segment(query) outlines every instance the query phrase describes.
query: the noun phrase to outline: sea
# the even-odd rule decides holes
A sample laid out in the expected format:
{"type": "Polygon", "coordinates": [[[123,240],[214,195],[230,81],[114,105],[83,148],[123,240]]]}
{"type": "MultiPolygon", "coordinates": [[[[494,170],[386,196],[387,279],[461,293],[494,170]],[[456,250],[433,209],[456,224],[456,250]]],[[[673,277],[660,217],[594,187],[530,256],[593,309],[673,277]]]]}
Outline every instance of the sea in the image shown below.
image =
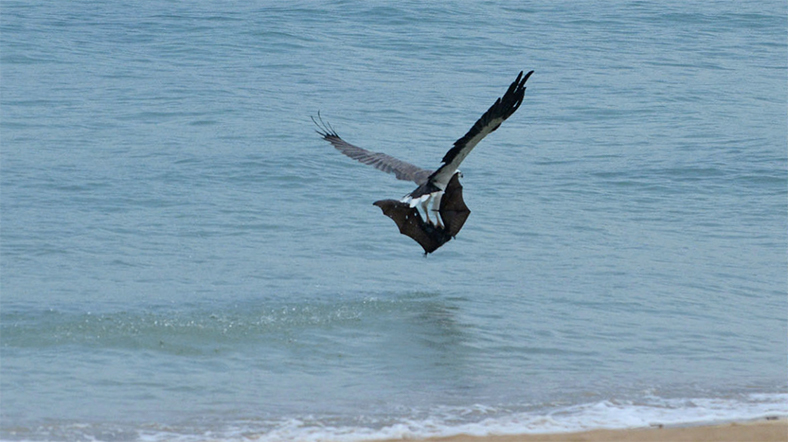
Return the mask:
{"type": "Polygon", "coordinates": [[[76,0],[65,2],[2,0],[0,12],[0,441],[359,441],[444,436],[540,433],[722,422],[788,416],[788,3],[712,1],[357,1],[76,0]],[[371,203],[403,196],[416,186],[344,156],[317,134],[311,118],[319,116],[350,143],[431,169],[522,71],[533,70],[521,108],[476,147],[461,166],[465,200],[472,213],[458,237],[428,256],[371,203]]]}

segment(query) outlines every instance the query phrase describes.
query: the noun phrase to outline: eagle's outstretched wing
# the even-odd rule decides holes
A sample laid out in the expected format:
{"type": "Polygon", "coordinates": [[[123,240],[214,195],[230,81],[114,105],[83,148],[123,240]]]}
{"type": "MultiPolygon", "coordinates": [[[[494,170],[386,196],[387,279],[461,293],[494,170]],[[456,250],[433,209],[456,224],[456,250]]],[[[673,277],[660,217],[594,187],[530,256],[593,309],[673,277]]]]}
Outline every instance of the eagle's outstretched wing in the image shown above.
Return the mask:
{"type": "Polygon", "coordinates": [[[318,112],[318,119],[312,118],[313,122],[318,126],[317,132],[327,141],[331,143],[335,148],[345,155],[362,163],[370,165],[382,171],[389,173],[393,173],[397,179],[414,182],[418,185],[426,183],[429,177],[433,172],[403,161],[383,153],[373,152],[364,149],[351,144],[343,140],[330,125],[324,122],[318,112]]]}
{"type": "MultiPolygon", "coordinates": [[[[441,189],[445,189],[449,181],[457,170],[460,164],[475,146],[486,136],[497,129],[500,125],[516,111],[523,102],[525,90],[525,83],[534,71],[529,72],[523,76],[522,70],[516,79],[509,87],[505,94],[496,101],[476,122],[466,134],[455,142],[453,147],[446,153],[442,160],[443,165],[428,178],[429,183],[441,189]]],[[[411,194],[415,197],[421,196],[411,194]]]]}

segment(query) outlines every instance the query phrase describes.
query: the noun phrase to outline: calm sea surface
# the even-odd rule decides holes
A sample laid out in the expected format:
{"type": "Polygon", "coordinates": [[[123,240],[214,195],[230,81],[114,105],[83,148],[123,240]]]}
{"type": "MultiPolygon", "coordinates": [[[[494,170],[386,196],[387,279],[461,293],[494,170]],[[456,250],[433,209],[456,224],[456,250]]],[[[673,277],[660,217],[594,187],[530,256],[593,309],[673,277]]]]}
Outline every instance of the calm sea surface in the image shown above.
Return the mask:
{"type": "Polygon", "coordinates": [[[444,4],[365,2],[90,1],[36,2],[7,0],[1,4],[0,159],[0,440],[346,440],[437,435],[541,432],[788,415],[788,32],[788,5],[784,2],[455,2],[444,4]],[[319,112],[349,142],[431,168],[522,70],[534,69],[522,108],[463,162],[465,198],[473,213],[458,238],[428,257],[371,203],[402,196],[415,187],[341,155],[316,134],[309,117],[319,112]]]}

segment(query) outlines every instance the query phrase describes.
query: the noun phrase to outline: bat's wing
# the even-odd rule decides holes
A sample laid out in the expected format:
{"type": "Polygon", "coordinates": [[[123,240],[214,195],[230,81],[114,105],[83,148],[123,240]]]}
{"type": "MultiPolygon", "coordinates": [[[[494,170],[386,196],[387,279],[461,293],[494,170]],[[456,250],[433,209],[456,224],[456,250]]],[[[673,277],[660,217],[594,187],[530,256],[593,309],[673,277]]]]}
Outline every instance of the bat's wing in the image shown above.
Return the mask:
{"type": "Polygon", "coordinates": [[[463,187],[459,182],[458,178],[460,174],[456,173],[449,182],[440,203],[440,215],[447,234],[454,237],[458,234],[471,212],[464,202],[462,191],[463,187]]]}
{"type": "Polygon", "coordinates": [[[407,204],[396,200],[388,199],[377,201],[373,204],[380,207],[385,215],[393,219],[397,225],[401,234],[411,237],[422,246],[426,254],[432,253],[453,237],[444,231],[424,222],[417,209],[411,207],[407,204]]]}
{"type": "Polygon", "coordinates": [[[440,215],[445,227],[437,227],[425,222],[416,208],[412,208],[409,204],[390,199],[377,201],[373,204],[380,207],[385,215],[393,219],[402,234],[410,237],[422,246],[426,254],[432,253],[454,237],[460,231],[471,212],[465,204],[462,195],[462,188],[458,179],[458,173],[451,180],[441,200],[440,215]]]}

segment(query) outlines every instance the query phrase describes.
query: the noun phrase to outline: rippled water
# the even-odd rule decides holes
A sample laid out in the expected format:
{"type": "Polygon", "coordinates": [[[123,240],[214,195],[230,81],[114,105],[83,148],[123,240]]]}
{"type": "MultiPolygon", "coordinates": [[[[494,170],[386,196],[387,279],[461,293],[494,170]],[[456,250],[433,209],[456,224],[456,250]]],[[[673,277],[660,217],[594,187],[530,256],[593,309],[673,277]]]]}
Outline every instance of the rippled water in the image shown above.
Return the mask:
{"type": "Polygon", "coordinates": [[[197,2],[3,4],[1,64],[0,321],[0,438],[8,440],[240,440],[346,440],[427,435],[537,432],[745,418],[788,413],[786,379],[788,287],[787,12],[784,1],[754,4],[613,2],[602,6],[557,3],[429,5],[331,2],[284,4],[197,2]],[[403,195],[414,187],[342,156],[316,135],[309,117],[319,111],[347,141],[431,168],[523,69],[534,69],[522,108],[463,162],[465,198],[473,213],[458,238],[427,258],[371,202],[403,195]]]}

